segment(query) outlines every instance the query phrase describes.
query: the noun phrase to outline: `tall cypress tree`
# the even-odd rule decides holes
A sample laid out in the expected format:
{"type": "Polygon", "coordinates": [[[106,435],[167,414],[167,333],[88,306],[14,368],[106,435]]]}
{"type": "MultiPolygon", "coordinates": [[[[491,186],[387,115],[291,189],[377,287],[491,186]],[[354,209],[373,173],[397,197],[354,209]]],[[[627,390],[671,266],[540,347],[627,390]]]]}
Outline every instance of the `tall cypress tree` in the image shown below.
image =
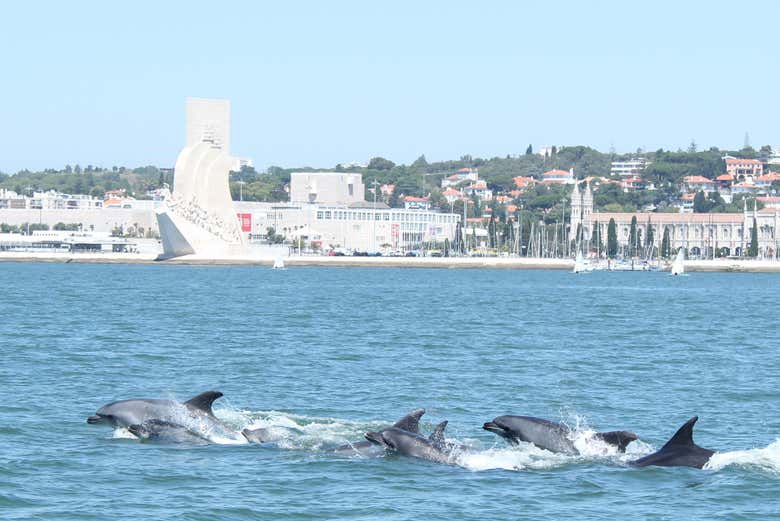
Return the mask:
{"type": "Polygon", "coordinates": [[[751,238],[750,245],[748,251],[748,256],[753,257],[753,258],[758,257],[758,234],[756,218],[754,216],[753,221],[753,226],[751,232],[751,238]]]}
{"type": "Polygon", "coordinates": [[[645,242],[645,246],[649,248],[653,246],[654,240],[654,234],[651,221],[649,216],[648,215],[648,220],[646,228],[647,230],[646,238],[645,242]]]}
{"type": "Polygon", "coordinates": [[[661,248],[661,256],[665,258],[669,258],[670,254],[670,243],[669,228],[665,226],[662,239],[661,248]]]}
{"type": "Polygon", "coordinates": [[[611,218],[608,225],[607,234],[607,254],[610,258],[614,258],[616,256],[618,249],[618,245],[616,225],[614,218],[611,218]]]}
{"type": "Polygon", "coordinates": [[[637,235],[637,221],[636,216],[633,216],[631,220],[629,236],[629,248],[630,256],[636,255],[637,235]]]}

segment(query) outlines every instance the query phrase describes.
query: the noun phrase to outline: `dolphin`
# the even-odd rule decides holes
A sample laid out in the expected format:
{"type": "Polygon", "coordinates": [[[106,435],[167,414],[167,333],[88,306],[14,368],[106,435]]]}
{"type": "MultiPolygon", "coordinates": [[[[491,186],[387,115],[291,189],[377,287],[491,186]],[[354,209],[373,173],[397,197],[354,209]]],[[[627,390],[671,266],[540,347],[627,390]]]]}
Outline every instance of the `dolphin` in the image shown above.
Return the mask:
{"type": "MultiPolygon", "coordinates": [[[[540,448],[553,452],[574,455],[580,454],[572,440],[572,430],[566,425],[543,419],[527,416],[504,415],[484,424],[483,428],[504,438],[512,444],[517,444],[521,441],[530,443],[540,448]]],[[[610,445],[616,446],[619,452],[625,452],[626,446],[637,438],[635,433],[627,431],[612,431],[608,432],[596,433],[595,437],[610,445]]]]}
{"type": "Polygon", "coordinates": [[[702,468],[715,452],[696,445],[693,440],[693,428],[699,417],[695,415],[685,423],[659,451],[630,462],[629,465],[637,467],[654,466],[685,466],[697,468],[702,468]]]}
{"type": "Polygon", "coordinates": [[[139,424],[134,424],[126,427],[132,434],[143,441],[151,441],[169,443],[185,443],[200,444],[207,443],[208,439],[203,435],[182,425],[162,420],[155,419],[151,419],[139,424]]]}
{"type": "Polygon", "coordinates": [[[241,431],[242,435],[250,442],[257,443],[277,442],[290,437],[293,435],[300,435],[304,433],[301,430],[292,428],[277,426],[272,426],[266,428],[250,429],[246,428],[241,431]]]}
{"type": "MultiPolygon", "coordinates": [[[[160,399],[132,399],[113,402],[105,405],[98,409],[95,415],[88,417],[87,424],[107,424],[113,427],[128,427],[132,425],[143,425],[152,420],[181,426],[186,429],[197,430],[204,434],[213,432],[235,440],[245,441],[241,435],[230,430],[213,414],[212,405],[215,400],[223,396],[223,393],[216,391],[207,391],[196,396],[185,402],[181,403],[174,400],[160,399]]],[[[163,425],[146,424],[148,428],[161,429],[163,425]]]]}
{"type": "Polygon", "coordinates": [[[426,438],[418,433],[413,433],[394,427],[374,432],[368,432],[365,436],[368,441],[379,446],[402,455],[436,462],[441,463],[452,463],[451,453],[443,437],[443,432],[447,422],[443,422],[434,432],[430,438],[426,438]]]}
{"type": "MultiPolygon", "coordinates": [[[[337,447],[334,451],[339,453],[350,454],[357,454],[367,456],[380,455],[382,451],[378,450],[378,446],[370,441],[364,440],[350,443],[337,447]]],[[[397,428],[412,433],[419,433],[419,423],[420,419],[425,413],[425,409],[416,409],[407,414],[392,425],[393,428],[397,428]]]]}

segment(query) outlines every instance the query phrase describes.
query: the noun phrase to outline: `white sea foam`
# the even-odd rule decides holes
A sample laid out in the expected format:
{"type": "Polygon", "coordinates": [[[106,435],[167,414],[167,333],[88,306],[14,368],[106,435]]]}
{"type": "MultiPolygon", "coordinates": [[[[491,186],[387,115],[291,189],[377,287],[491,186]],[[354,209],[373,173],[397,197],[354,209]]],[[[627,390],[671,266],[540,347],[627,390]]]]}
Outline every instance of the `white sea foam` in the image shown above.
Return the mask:
{"type": "Polygon", "coordinates": [[[334,447],[356,441],[361,441],[365,433],[376,428],[383,423],[365,422],[358,422],[336,418],[322,417],[308,417],[277,411],[244,411],[249,420],[245,427],[249,429],[264,428],[280,436],[276,444],[281,448],[292,450],[316,450],[334,447]]]}
{"type": "Polygon", "coordinates": [[[780,475],[780,439],[774,440],[774,442],[763,448],[717,453],[712,456],[704,468],[708,470],[718,471],[731,466],[759,469],[780,475]]]}
{"type": "Polygon", "coordinates": [[[470,452],[465,452],[455,457],[455,462],[461,466],[474,471],[481,471],[498,469],[511,470],[543,470],[562,466],[572,462],[575,457],[555,453],[524,443],[512,447],[492,448],[485,450],[470,452]]]}
{"type": "Polygon", "coordinates": [[[131,433],[128,429],[124,428],[118,428],[113,431],[112,436],[115,439],[137,439],[136,436],[131,433]]]}

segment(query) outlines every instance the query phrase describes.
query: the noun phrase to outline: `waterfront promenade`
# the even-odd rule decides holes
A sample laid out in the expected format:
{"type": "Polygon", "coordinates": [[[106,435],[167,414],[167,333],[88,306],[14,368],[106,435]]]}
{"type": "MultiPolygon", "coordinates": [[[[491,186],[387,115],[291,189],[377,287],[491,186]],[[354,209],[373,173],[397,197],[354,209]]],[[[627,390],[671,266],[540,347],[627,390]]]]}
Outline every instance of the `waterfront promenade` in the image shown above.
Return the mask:
{"type": "MultiPolygon", "coordinates": [[[[400,268],[480,269],[547,269],[572,270],[575,261],[569,259],[534,258],[530,257],[400,257],[292,256],[285,259],[285,265],[289,267],[310,266],[400,268]]],[[[189,256],[158,262],[154,253],[64,253],[0,252],[0,262],[41,262],[127,264],[194,265],[247,265],[270,266],[275,262],[273,258],[241,257],[225,259],[208,259],[189,256]]],[[[749,260],[720,259],[716,260],[685,260],[685,269],[689,272],[749,272],[780,273],[780,262],[773,260],[749,260]]]]}

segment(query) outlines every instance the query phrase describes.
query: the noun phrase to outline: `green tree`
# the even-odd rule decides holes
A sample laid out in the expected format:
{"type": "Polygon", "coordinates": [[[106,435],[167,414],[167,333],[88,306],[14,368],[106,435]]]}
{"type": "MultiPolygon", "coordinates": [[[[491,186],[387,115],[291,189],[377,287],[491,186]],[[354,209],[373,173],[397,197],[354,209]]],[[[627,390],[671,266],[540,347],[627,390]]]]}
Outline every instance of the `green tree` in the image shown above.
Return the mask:
{"type": "Polygon", "coordinates": [[[390,170],[395,167],[395,163],[387,159],[380,157],[375,157],[370,160],[367,168],[377,170],[390,170]]]}
{"type": "Polygon", "coordinates": [[[636,216],[633,216],[631,222],[630,226],[629,239],[629,251],[631,256],[636,255],[636,247],[638,243],[637,228],[637,221],[636,216]]]}
{"type": "Polygon", "coordinates": [[[710,208],[704,192],[700,191],[695,194],[693,205],[693,209],[695,213],[707,213],[710,208]]]}
{"type": "Polygon", "coordinates": [[[392,208],[396,208],[400,207],[400,200],[399,191],[397,186],[395,186],[390,195],[388,199],[388,205],[392,208]]]}
{"type": "Polygon", "coordinates": [[[756,218],[753,218],[753,226],[751,232],[751,236],[750,245],[748,249],[748,256],[754,258],[758,257],[758,232],[756,218]]]}
{"type": "Polygon", "coordinates": [[[661,256],[664,258],[669,258],[671,253],[670,248],[670,243],[669,228],[665,226],[664,231],[662,238],[661,249],[661,256]]]}
{"type": "Polygon", "coordinates": [[[617,254],[618,250],[617,229],[615,219],[611,218],[608,224],[607,235],[607,254],[610,258],[614,258],[617,254]]]}
{"type": "Polygon", "coordinates": [[[528,155],[533,155],[533,149],[531,144],[529,144],[526,150],[525,154],[528,155]]]}
{"type": "Polygon", "coordinates": [[[648,248],[652,247],[654,243],[654,233],[651,221],[650,216],[648,216],[647,227],[646,225],[647,232],[646,236],[645,245],[648,248]]]}
{"type": "Polygon", "coordinates": [[[603,251],[603,237],[601,237],[600,227],[600,223],[597,221],[595,221],[591,236],[591,247],[595,249],[600,252],[603,251]]]}
{"type": "Polygon", "coordinates": [[[428,163],[426,159],[424,154],[420,156],[411,164],[412,169],[413,168],[421,168],[423,169],[428,166],[428,163]]]}

